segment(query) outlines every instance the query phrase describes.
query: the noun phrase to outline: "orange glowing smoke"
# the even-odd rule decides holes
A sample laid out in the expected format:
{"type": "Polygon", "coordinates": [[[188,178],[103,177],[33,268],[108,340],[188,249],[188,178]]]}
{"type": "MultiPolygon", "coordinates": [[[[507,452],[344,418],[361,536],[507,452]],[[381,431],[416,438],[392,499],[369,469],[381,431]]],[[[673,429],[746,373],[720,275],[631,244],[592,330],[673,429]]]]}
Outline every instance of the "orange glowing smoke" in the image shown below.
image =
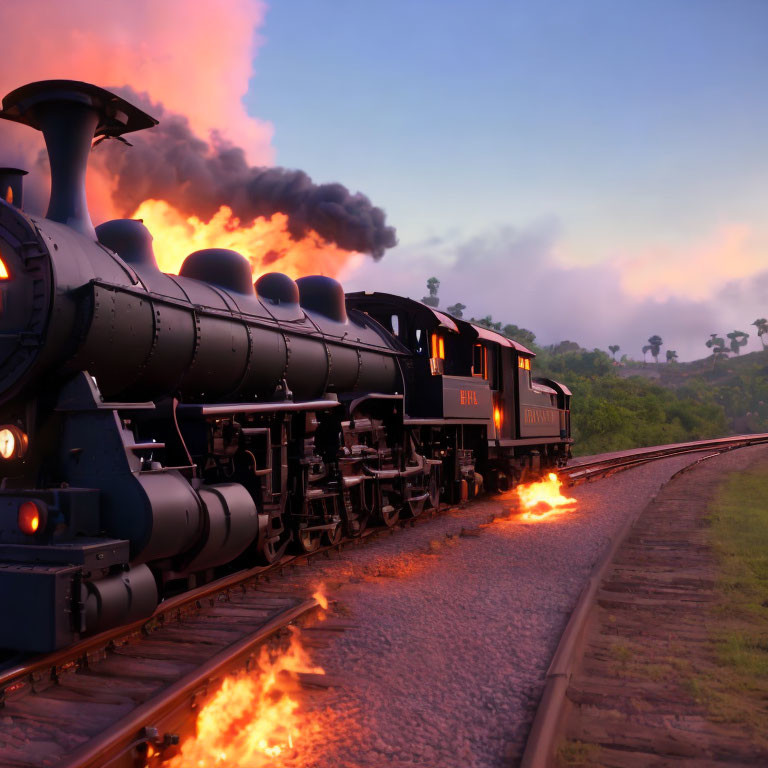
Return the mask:
{"type": "Polygon", "coordinates": [[[266,272],[280,271],[294,278],[310,274],[336,275],[355,254],[329,243],[313,231],[299,241],[292,238],[287,229],[288,217],[281,213],[275,213],[269,218],[258,217],[251,224],[243,225],[228,206],[221,206],[216,214],[207,223],[194,216],[186,217],[167,202],[160,200],[145,200],[137,209],[132,218],[142,219],[154,238],[153,245],[158,264],[162,271],[177,274],[184,260],[191,252],[205,248],[228,248],[244,254],[251,261],[254,280],[266,272]]]}
{"type": "Polygon", "coordinates": [[[537,482],[519,485],[516,489],[520,505],[524,510],[522,516],[523,520],[537,521],[556,514],[562,513],[576,504],[576,499],[563,496],[560,491],[562,483],[555,473],[549,473],[547,479],[537,482]]]}
{"type": "Polygon", "coordinates": [[[196,737],[185,741],[177,755],[163,765],[172,768],[212,768],[216,766],[231,768],[275,768],[288,761],[294,766],[304,750],[310,752],[312,740],[320,737],[319,728],[300,712],[296,694],[298,690],[298,673],[324,674],[324,670],[311,664],[307,653],[300,642],[298,630],[291,628],[293,632],[289,648],[276,656],[263,647],[258,662],[258,672],[254,675],[228,677],[210,702],[199,713],[196,726],[196,737]]]}

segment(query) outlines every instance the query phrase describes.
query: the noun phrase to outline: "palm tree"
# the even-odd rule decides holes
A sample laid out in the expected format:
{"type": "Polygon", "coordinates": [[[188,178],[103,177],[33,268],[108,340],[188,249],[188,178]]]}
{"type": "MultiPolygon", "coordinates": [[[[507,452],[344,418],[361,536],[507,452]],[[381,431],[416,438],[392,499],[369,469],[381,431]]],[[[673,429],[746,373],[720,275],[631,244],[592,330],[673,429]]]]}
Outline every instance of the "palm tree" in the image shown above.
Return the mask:
{"type": "Polygon", "coordinates": [[[642,351],[644,355],[644,364],[647,363],[647,353],[652,349],[650,344],[642,346],[642,351]]]}
{"type": "Polygon", "coordinates": [[[609,350],[612,354],[614,360],[615,362],[615,357],[616,353],[620,350],[620,346],[618,345],[609,345],[609,350]]]}
{"type": "Polygon", "coordinates": [[[436,277],[432,276],[427,281],[428,295],[422,298],[423,303],[431,307],[437,307],[439,304],[438,292],[440,285],[440,280],[436,277]]]}
{"type": "Polygon", "coordinates": [[[677,356],[678,358],[676,351],[672,350],[667,350],[666,353],[666,357],[667,363],[677,362],[677,356]]]}
{"type": "Polygon", "coordinates": [[[764,350],[766,347],[766,343],[763,337],[768,333],[768,320],[764,318],[759,318],[751,324],[757,327],[757,335],[758,335],[764,350]]]}
{"type": "Polygon", "coordinates": [[[730,348],[732,352],[738,355],[742,346],[746,345],[749,334],[741,331],[734,330],[733,332],[727,334],[728,339],[730,339],[730,348]]]}
{"type": "Polygon", "coordinates": [[[649,349],[657,365],[658,363],[658,357],[660,352],[660,348],[663,343],[663,341],[661,337],[657,335],[652,335],[648,340],[649,349]]]}
{"type": "Polygon", "coordinates": [[[724,339],[714,333],[710,335],[710,339],[706,341],[706,346],[712,350],[713,360],[713,370],[716,365],[718,360],[727,359],[730,350],[726,347],[724,339]]]}

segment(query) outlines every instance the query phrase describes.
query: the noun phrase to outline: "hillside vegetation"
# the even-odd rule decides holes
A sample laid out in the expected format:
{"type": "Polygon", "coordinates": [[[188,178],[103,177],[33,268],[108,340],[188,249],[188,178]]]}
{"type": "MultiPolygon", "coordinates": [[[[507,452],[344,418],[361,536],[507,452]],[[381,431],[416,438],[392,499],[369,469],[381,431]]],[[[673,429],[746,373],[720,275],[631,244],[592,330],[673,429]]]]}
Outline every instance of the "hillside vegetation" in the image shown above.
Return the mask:
{"type": "MultiPolygon", "coordinates": [[[[590,351],[569,340],[543,349],[536,345],[536,335],[528,329],[498,321],[488,315],[482,318],[468,318],[473,322],[501,333],[537,352],[533,375],[553,378],[564,382],[573,392],[571,417],[575,456],[751,432],[768,432],[768,350],[741,355],[750,334],[737,330],[722,335],[712,334],[704,343],[713,353],[706,358],[688,363],[677,362],[677,351],[665,349],[666,362],[659,362],[664,339],[652,334],[642,349],[645,359],[650,352],[653,363],[633,361],[624,356],[616,363],[620,345],[608,346],[613,356],[597,349],[590,351]]],[[[429,306],[439,307],[440,280],[435,276],[426,281],[428,294],[422,301],[429,306]]],[[[761,341],[768,339],[768,319],[760,318],[751,323],[761,341]]],[[[462,319],[466,305],[458,301],[445,309],[449,314],[462,319]]]]}
{"type": "Polygon", "coordinates": [[[758,352],[725,360],[709,358],[688,363],[616,364],[609,355],[599,350],[587,351],[567,342],[556,346],[537,350],[536,374],[563,380],[573,391],[572,428],[575,441],[574,454],[582,455],[748,432],[768,431],[768,352],[758,352]]]}

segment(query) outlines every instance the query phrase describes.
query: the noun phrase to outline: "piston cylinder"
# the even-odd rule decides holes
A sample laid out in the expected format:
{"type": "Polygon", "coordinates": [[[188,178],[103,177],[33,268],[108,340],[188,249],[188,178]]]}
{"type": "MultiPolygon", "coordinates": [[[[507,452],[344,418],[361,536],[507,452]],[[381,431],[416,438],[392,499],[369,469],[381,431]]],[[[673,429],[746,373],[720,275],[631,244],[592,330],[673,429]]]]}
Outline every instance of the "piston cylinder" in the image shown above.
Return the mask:
{"type": "Polygon", "coordinates": [[[85,630],[89,633],[132,622],[150,616],[158,604],[158,595],[156,582],[149,568],[145,565],[138,565],[122,572],[96,581],[85,583],[85,630]]]}

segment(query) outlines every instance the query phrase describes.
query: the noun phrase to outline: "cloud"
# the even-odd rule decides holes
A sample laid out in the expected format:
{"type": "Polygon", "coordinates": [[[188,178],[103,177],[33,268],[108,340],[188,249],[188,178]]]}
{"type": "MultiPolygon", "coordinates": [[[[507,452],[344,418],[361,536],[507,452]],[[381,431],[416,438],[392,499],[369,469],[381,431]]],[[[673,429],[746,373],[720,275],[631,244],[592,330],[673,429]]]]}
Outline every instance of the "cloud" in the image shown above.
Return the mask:
{"type": "Polygon", "coordinates": [[[718,292],[725,282],[754,275],[766,263],[750,227],[742,224],[729,224],[722,226],[702,240],[686,246],[674,248],[668,245],[645,247],[641,250],[618,258],[618,265],[622,274],[621,285],[625,293],[636,299],[652,298],[659,300],[678,298],[705,300],[718,292]]]}
{"type": "MultiPolygon", "coordinates": [[[[271,125],[247,115],[241,99],[247,93],[266,5],[258,0],[194,0],[123,0],[99,4],[84,0],[53,4],[44,0],[4,0],[0,8],[0,28],[5,29],[0,88],[2,94],[30,81],[50,78],[81,79],[118,91],[161,121],[159,127],[131,136],[132,151],[114,142],[105,142],[94,153],[88,178],[88,199],[94,221],[132,215],[143,201],[156,198],[170,203],[185,215],[208,221],[226,204],[244,224],[279,212],[287,215],[289,235],[298,240],[314,233],[348,251],[362,251],[378,258],[396,242],[395,229],[385,223],[385,213],[360,192],[353,193],[341,184],[316,184],[302,171],[272,167],[271,125]]],[[[25,208],[35,211],[44,210],[48,187],[48,165],[37,133],[0,121],[6,163],[37,171],[27,179],[25,208]]]]}
{"type": "MultiPolygon", "coordinates": [[[[570,339],[588,348],[620,344],[622,353],[642,360],[642,347],[652,333],[662,336],[665,348],[676,350],[683,361],[704,357],[709,353],[704,343],[711,332],[726,333],[734,328],[752,333],[746,351],[762,348],[749,323],[758,317],[768,316],[768,270],[724,282],[722,275],[709,286],[709,293],[690,296],[671,294],[659,298],[627,289],[627,266],[619,261],[587,266],[564,265],[558,257],[564,235],[557,221],[543,221],[524,228],[503,227],[476,237],[407,245],[392,250],[383,264],[359,262],[346,276],[346,290],[376,289],[421,298],[426,292],[426,279],[435,274],[440,280],[441,309],[459,300],[468,306],[464,316],[487,316],[533,330],[542,345],[570,339]]],[[[634,268],[643,266],[638,256],[634,268]]]]}
{"type": "Polygon", "coordinates": [[[52,78],[81,79],[109,88],[136,84],[154,100],[162,102],[167,110],[187,115],[192,131],[207,139],[214,130],[247,150],[250,163],[270,163],[273,158],[271,125],[248,115],[242,102],[253,73],[253,61],[260,39],[256,33],[263,24],[267,5],[259,0],[193,0],[120,0],[98,3],[87,0],[70,0],[66,3],[47,0],[4,0],[0,5],[0,27],[3,31],[3,65],[0,69],[0,90],[3,94],[27,82],[52,78]]]}

